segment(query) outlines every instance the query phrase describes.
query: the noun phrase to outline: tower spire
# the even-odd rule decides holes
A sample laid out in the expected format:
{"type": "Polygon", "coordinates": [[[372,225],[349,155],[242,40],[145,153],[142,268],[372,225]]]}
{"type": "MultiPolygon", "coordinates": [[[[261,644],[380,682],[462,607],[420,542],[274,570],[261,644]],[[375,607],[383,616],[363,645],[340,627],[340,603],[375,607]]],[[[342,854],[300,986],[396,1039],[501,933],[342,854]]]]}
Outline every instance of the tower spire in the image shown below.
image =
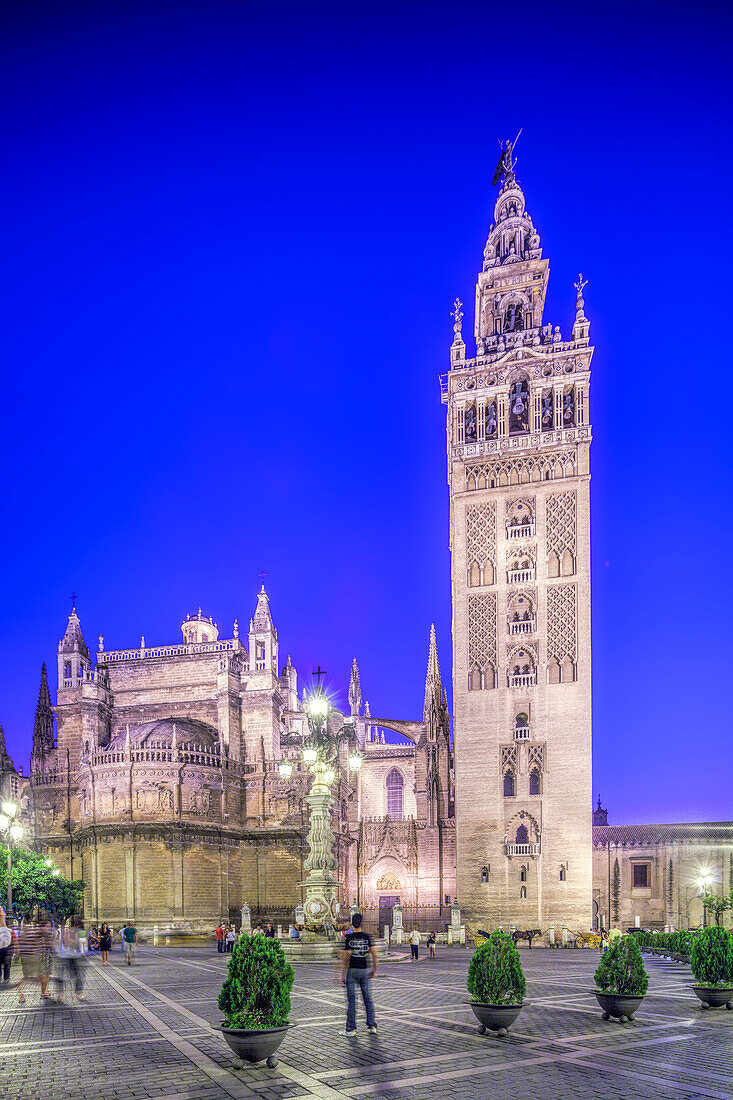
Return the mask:
{"type": "Polygon", "coordinates": [[[41,758],[54,750],[53,715],[47,677],[47,669],[44,661],[42,665],[40,686],[34,723],[32,750],[32,757],[41,758]]]}
{"type": "Polygon", "coordinates": [[[360,714],[362,699],[359,671],[356,658],[354,658],[352,665],[350,682],[348,694],[348,699],[350,706],[352,716],[357,716],[360,714]]]}
{"type": "Polygon", "coordinates": [[[424,720],[427,721],[432,708],[437,712],[442,705],[443,691],[437,652],[437,644],[435,626],[431,623],[428,661],[425,688],[424,711],[424,720]]]}

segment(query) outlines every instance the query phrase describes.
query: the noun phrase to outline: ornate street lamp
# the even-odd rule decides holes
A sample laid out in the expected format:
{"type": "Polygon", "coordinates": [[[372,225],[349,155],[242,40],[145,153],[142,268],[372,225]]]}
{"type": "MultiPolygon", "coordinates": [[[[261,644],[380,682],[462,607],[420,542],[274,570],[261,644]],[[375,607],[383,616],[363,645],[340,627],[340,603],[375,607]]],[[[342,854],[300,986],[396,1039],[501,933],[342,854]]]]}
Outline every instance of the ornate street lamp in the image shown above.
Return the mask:
{"type": "Polygon", "coordinates": [[[12,851],[13,845],[18,843],[22,838],[24,830],[22,826],[15,821],[18,807],[15,803],[3,800],[0,818],[0,831],[7,834],[7,913],[12,923],[13,917],[12,874],[12,851]]]}
{"type": "Polygon", "coordinates": [[[286,758],[283,758],[280,762],[278,768],[280,776],[285,780],[288,780],[292,776],[293,766],[292,762],[286,758]]]}
{"type": "Polygon", "coordinates": [[[713,874],[711,870],[704,868],[698,873],[697,883],[700,895],[703,899],[703,928],[707,927],[707,909],[704,903],[705,896],[709,893],[713,880],[713,874]]]}
{"type": "Polygon", "coordinates": [[[303,907],[307,928],[312,931],[323,931],[334,924],[339,884],[333,873],[336,863],[333,851],[334,836],[331,827],[331,810],[334,800],[330,789],[335,777],[336,746],[328,728],[329,702],[320,682],[322,671],[319,667],[317,686],[305,704],[310,734],[303,748],[303,759],[313,776],[310,792],[305,798],[310,810],[310,823],[307,841],[310,850],[303,866],[309,874],[302,884],[305,893],[303,907]]]}

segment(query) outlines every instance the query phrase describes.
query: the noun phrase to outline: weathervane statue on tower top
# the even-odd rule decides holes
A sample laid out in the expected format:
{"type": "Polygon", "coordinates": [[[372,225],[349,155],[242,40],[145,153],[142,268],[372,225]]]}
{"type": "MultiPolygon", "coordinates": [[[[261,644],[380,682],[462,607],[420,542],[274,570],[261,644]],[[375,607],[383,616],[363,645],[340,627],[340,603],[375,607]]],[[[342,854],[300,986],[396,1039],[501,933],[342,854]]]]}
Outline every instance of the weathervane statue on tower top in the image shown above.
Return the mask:
{"type": "Polygon", "coordinates": [[[573,284],[577,291],[577,295],[579,299],[582,298],[584,288],[587,284],[588,280],[583,278],[582,272],[580,273],[575,283],[573,284]]]}
{"type": "Polygon", "coordinates": [[[514,149],[523,129],[521,127],[513,142],[507,140],[505,143],[499,142],[501,150],[492,180],[492,186],[497,186],[503,175],[508,183],[514,183],[514,168],[517,161],[512,159],[514,149]]]}
{"type": "Polygon", "coordinates": [[[463,303],[461,302],[460,298],[456,297],[451,315],[454,319],[454,331],[457,333],[461,333],[463,313],[462,307],[463,303]]]}

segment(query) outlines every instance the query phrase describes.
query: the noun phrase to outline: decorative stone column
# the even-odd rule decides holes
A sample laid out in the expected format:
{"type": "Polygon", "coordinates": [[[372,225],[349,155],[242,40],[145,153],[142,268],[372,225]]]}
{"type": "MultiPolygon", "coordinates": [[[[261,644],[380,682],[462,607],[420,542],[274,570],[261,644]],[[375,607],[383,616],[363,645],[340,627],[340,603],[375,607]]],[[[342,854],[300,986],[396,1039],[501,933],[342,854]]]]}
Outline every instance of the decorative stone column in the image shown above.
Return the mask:
{"type": "Polygon", "coordinates": [[[241,932],[251,933],[251,910],[247,903],[244,903],[241,907],[240,911],[241,917],[241,932]]]}
{"type": "Polygon", "coordinates": [[[331,808],[334,801],[329,784],[325,777],[329,773],[333,779],[333,771],[329,764],[318,761],[312,766],[314,777],[310,792],[305,798],[310,810],[310,826],[308,836],[309,854],[303,864],[309,875],[302,884],[305,891],[303,908],[306,928],[312,931],[320,931],[334,923],[338,890],[341,885],[332,873],[336,865],[333,849],[334,836],[331,826],[331,808]]]}

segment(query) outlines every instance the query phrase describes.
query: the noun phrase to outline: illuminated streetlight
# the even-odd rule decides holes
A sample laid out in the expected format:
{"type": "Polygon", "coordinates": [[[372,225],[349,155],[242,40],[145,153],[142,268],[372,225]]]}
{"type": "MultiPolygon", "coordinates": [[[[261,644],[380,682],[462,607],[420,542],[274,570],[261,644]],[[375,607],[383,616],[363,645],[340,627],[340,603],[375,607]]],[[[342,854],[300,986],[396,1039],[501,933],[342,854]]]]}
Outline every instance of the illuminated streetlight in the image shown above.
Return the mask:
{"type": "Polygon", "coordinates": [[[22,838],[24,830],[22,826],[18,824],[15,824],[10,827],[9,832],[11,837],[14,842],[18,842],[22,838]]]}
{"type": "Polygon", "coordinates": [[[3,814],[10,818],[14,818],[17,812],[17,806],[15,803],[7,801],[3,801],[2,806],[2,810],[3,814]]]}
{"type": "Polygon", "coordinates": [[[281,777],[286,780],[291,777],[293,769],[293,765],[287,758],[283,758],[279,764],[279,772],[281,777]]]}
{"type": "Polygon", "coordinates": [[[7,911],[12,925],[13,915],[12,884],[12,850],[13,844],[19,841],[23,834],[23,827],[14,821],[18,807],[13,801],[2,801],[2,814],[0,814],[0,831],[7,832],[7,911]]]}
{"type": "Polygon", "coordinates": [[[303,759],[306,765],[311,766],[316,762],[318,753],[315,748],[304,748],[302,753],[303,759]]]}
{"type": "Polygon", "coordinates": [[[352,752],[349,757],[349,766],[352,771],[357,771],[361,768],[362,759],[361,755],[357,752],[352,752]]]}

